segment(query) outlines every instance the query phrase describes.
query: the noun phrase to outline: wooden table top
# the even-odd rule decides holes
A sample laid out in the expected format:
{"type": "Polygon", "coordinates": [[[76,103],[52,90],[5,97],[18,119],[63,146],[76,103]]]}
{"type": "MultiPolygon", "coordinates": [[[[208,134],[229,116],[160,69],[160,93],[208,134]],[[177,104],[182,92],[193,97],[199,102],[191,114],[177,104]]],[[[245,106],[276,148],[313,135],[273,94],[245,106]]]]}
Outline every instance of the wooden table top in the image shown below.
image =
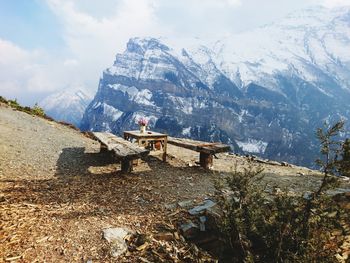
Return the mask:
{"type": "Polygon", "coordinates": [[[109,151],[114,151],[117,156],[123,158],[129,157],[130,158],[138,158],[146,156],[149,152],[149,151],[119,137],[111,133],[105,132],[92,132],[92,135],[102,144],[106,146],[109,151]]]}
{"type": "Polygon", "coordinates": [[[164,137],[162,138],[169,136],[166,134],[150,131],[147,131],[143,133],[142,134],[139,130],[135,130],[133,131],[124,131],[124,136],[127,135],[131,137],[138,138],[157,138],[164,137]]]}

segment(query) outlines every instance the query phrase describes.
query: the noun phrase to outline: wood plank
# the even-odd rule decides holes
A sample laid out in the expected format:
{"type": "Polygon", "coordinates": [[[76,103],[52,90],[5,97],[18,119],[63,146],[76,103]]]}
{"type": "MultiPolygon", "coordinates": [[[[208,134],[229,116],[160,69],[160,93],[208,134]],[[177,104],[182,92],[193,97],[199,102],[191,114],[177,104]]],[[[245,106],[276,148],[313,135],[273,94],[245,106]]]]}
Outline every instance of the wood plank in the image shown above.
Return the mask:
{"type": "Polygon", "coordinates": [[[168,135],[166,134],[151,131],[147,131],[143,133],[142,133],[139,131],[124,131],[124,136],[130,137],[130,136],[134,138],[150,138],[152,139],[163,138],[168,135]]]}
{"type": "Polygon", "coordinates": [[[143,157],[149,154],[149,150],[142,148],[111,133],[105,132],[92,132],[92,134],[96,140],[97,140],[102,144],[106,146],[109,151],[113,151],[117,157],[121,158],[134,159],[143,157]]]}
{"type": "Polygon", "coordinates": [[[230,147],[231,146],[220,143],[211,143],[180,138],[170,137],[168,137],[168,143],[171,144],[181,147],[189,149],[194,151],[201,152],[208,154],[213,154],[230,151],[230,147]]]}

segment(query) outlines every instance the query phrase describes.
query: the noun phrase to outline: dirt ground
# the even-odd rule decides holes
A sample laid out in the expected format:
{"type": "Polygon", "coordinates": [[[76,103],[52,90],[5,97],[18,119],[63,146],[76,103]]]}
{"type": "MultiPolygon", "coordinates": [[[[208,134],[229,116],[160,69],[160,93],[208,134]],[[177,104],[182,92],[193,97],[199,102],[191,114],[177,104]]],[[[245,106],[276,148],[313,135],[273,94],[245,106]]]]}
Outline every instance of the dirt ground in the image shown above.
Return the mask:
{"type": "MultiPolygon", "coordinates": [[[[150,234],[155,233],[158,222],[170,225],[169,212],[164,205],[186,200],[197,202],[214,195],[213,179],[224,175],[230,171],[237,162],[238,167],[246,167],[248,158],[227,154],[219,154],[215,160],[213,170],[207,171],[196,165],[198,153],[172,146],[168,147],[168,159],[166,163],[161,161],[161,152],[153,152],[136,166],[132,174],[120,174],[120,165],[107,153],[100,153],[100,147],[98,143],[84,136],[80,132],[60,124],[19,112],[0,105],[0,213],[1,217],[0,234],[0,262],[89,262],[143,262],[138,255],[139,251],[116,260],[110,256],[108,243],[102,239],[102,229],[109,227],[125,227],[141,233],[150,234]]],[[[312,188],[320,182],[320,176],[307,176],[316,173],[306,168],[264,165],[267,182],[273,186],[301,191],[312,188]]],[[[343,188],[349,189],[349,183],[344,181],[343,188]]]]}

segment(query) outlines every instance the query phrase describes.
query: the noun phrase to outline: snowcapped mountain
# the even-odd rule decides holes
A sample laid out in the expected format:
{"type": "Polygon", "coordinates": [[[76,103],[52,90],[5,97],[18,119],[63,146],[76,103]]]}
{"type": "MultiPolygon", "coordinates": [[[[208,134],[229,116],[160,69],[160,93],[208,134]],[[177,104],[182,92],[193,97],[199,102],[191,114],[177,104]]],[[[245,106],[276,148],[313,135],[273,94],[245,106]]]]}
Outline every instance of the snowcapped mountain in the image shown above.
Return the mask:
{"type": "Polygon", "coordinates": [[[332,78],[336,84],[344,89],[350,89],[350,73],[349,69],[350,57],[349,47],[350,37],[350,8],[345,8],[329,10],[321,7],[316,7],[293,13],[277,23],[268,25],[250,32],[241,34],[216,42],[213,47],[215,51],[214,61],[227,76],[238,85],[246,86],[252,82],[265,87],[283,92],[276,81],[275,74],[294,74],[306,81],[316,84],[320,91],[332,94],[333,87],[324,85],[324,78],[332,78]]]}
{"type": "Polygon", "coordinates": [[[60,121],[64,121],[79,126],[84,113],[86,108],[91,101],[92,97],[89,93],[80,89],[74,90],[68,90],[53,94],[47,97],[38,104],[45,110],[48,115],[55,119],[60,121]]]}
{"type": "Polygon", "coordinates": [[[350,8],[332,9],[317,7],[293,13],[279,22],[211,43],[193,44],[180,48],[170,40],[165,41],[153,38],[134,38],[129,40],[125,52],[117,55],[114,64],[104,71],[95,97],[86,110],[82,122],[81,128],[87,130],[111,131],[118,134],[127,129],[137,129],[137,119],[144,117],[149,118],[151,128],[160,131],[165,131],[174,136],[187,137],[210,141],[218,140],[231,144],[234,151],[255,153],[270,158],[306,165],[312,164],[318,147],[313,133],[325,120],[332,121],[349,116],[350,112],[350,8]]]}

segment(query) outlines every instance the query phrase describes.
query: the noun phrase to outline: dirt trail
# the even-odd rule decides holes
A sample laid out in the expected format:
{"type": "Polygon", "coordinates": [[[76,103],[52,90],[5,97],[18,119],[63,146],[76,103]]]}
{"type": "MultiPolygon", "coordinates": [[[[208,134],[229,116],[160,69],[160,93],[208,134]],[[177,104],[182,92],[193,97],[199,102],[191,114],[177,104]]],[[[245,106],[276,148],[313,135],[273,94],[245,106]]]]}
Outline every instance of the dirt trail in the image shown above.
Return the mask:
{"type": "MultiPolygon", "coordinates": [[[[214,160],[214,171],[206,171],[194,165],[199,154],[170,145],[168,163],[161,162],[161,152],[154,152],[137,166],[131,174],[123,175],[119,172],[121,167],[108,154],[99,152],[99,144],[71,128],[0,105],[0,209],[1,215],[0,242],[0,262],[12,257],[19,257],[19,262],[86,262],[91,259],[95,262],[113,262],[108,253],[108,245],[101,239],[101,230],[106,227],[125,226],[143,233],[152,233],[158,222],[168,222],[168,211],[164,208],[165,204],[186,200],[200,200],[213,194],[213,178],[229,172],[234,163],[246,165],[246,158],[225,154],[218,155],[219,159],[214,160]]],[[[306,175],[314,172],[308,169],[274,166],[265,166],[266,177],[272,185],[278,184],[282,187],[291,187],[303,189],[320,181],[318,176],[305,180],[306,175]]],[[[135,258],[131,257],[118,262],[134,262],[135,258]]]]}

